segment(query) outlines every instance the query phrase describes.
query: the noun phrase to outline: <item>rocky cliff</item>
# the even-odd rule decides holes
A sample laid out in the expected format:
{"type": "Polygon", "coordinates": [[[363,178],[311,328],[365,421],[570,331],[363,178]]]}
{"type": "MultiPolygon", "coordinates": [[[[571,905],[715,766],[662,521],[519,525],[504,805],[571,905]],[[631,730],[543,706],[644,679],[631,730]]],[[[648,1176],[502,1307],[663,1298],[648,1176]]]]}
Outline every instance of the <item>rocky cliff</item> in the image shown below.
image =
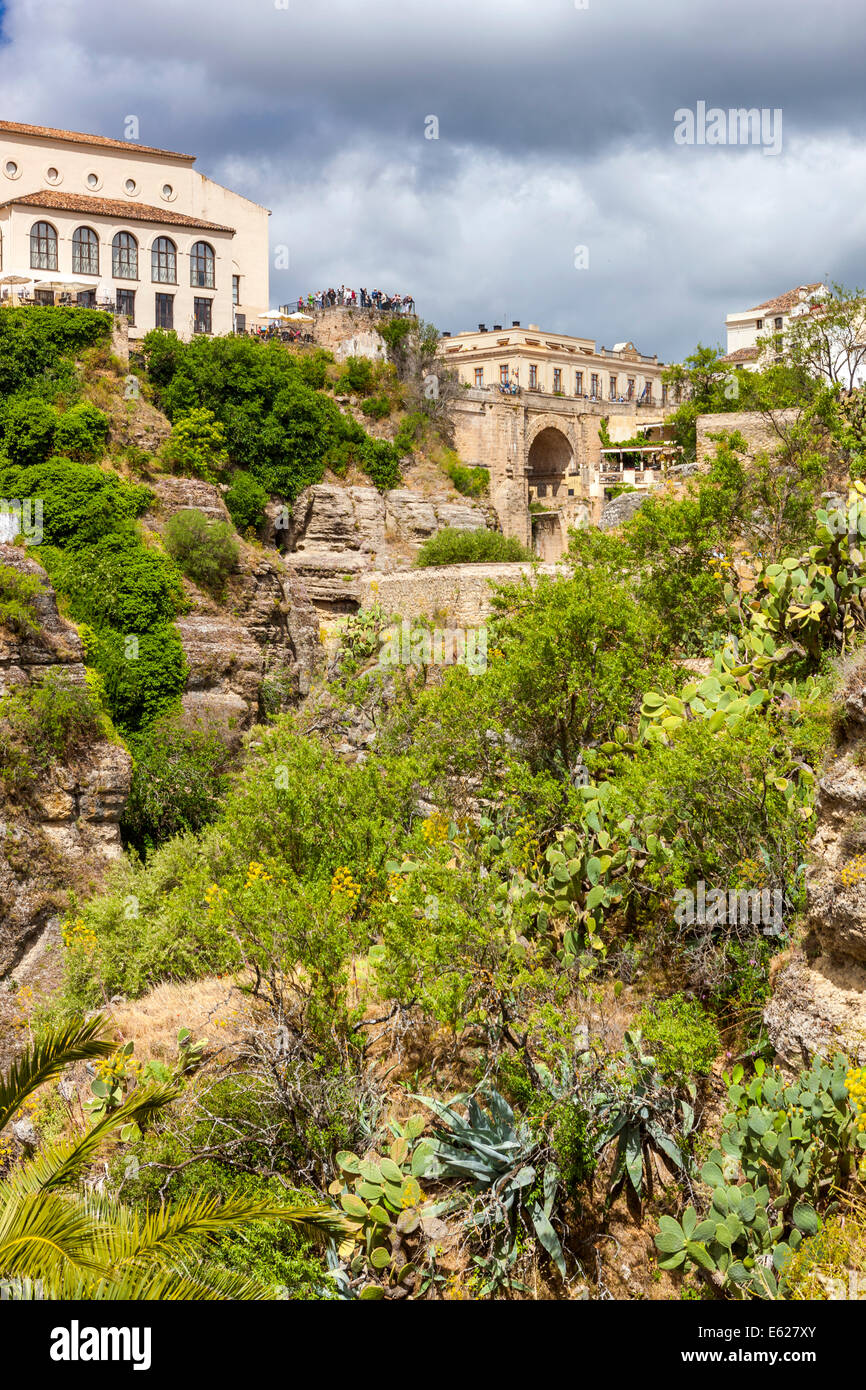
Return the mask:
{"type": "MultiPolygon", "coordinates": [[[[64,908],[66,888],[96,883],[107,864],[121,853],[119,822],[130,785],[131,759],[120,745],[101,738],[77,749],[71,760],[50,767],[20,796],[5,795],[0,810],[0,977],[4,977],[18,965],[52,919],[64,908]]],[[[0,545],[0,563],[38,579],[43,587],[33,602],[39,630],[31,633],[0,624],[0,696],[42,682],[51,671],[61,673],[70,684],[85,685],[82,645],[75,627],[59,615],[55,596],[44,571],[21,548],[0,545]]],[[[6,746],[0,739],[0,757],[6,746]]]]}
{"type": "Polygon", "coordinates": [[[807,881],[807,910],[804,935],[788,956],[780,959],[774,983],[774,994],[764,1014],[771,1042],[789,1067],[800,1068],[805,1057],[840,1050],[866,1063],[866,662],[861,661],[853,670],[843,692],[844,715],[835,752],[819,781],[816,833],[812,842],[807,881]]]}
{"type": "MultiPolygon", "coordinates": [[[[181,704],[190,722],[216,725],[237,737],[263,714],[270,687],[278,704],[305,691],[319,655],[318,618],[300,580],[285,566],[277,552],[239,541],[241,553],[238,571],[230,577],[224,601],[220,605],[190,582],[185,584],[191,610],[177,622],[190,672],[181,704]]],[[[161,475],[152,485],[158,500],[144,522],[151,529],[160,532],[171,515],[180,509],[196,508],[214,520],[231,521],[218,486],[193,479],[161,475]]]]}
{"type": "Polygon", "coordinates": [[[409,488],[393,489],[382,494],[372,487],[317,484],[300,493],[292,509],[289,525],[280,534],[278,509],[271,509],[270,533],[275,541],[286,545],[285,562],[291,572],[303,581],[312,603],[322,610],[334,613],[356,610],[362,597],[362,579],[372,573],[386,573],[409,568],[421,543],[440,529],[476,530],[495,527],[495,519],[488,505],[444,494],[428,496],[409,488]]]}

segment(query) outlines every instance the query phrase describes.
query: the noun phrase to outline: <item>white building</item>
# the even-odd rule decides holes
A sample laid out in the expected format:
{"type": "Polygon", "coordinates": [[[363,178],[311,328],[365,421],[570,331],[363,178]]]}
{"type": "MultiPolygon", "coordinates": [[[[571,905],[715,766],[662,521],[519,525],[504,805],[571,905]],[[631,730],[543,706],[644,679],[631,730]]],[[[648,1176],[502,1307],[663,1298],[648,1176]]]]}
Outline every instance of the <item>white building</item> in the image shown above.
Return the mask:
{"type": "Polygon", "coordinates": [[[7,295],[19,289],[39,302],[56,303],[64,295],[84,304],[109,307],[130,318],[130,338],[139,338],[155,327],[173,328],[185,339],[197,332],[223,334],[250,326],[256,317],[267,312],[269,294],[268,209],[208,179],[193,168],[195,157],[99,136],[0,121],[0,283],[8,276],[27,277],[28,285],[2,287],[7,295]]]}
{"type": "Polygon", "coordinates": [[[755,370],[780,360],[785,330],[791,318],[806,311],[829,292],[824,284],[817,283],[800,286],[748,310],[728,314],[725,321],[727,333],[727,354],[721,359],[724,363],[750,370],[755,370]],[[760,348],[758,339],[765,340],[760,348]]]}

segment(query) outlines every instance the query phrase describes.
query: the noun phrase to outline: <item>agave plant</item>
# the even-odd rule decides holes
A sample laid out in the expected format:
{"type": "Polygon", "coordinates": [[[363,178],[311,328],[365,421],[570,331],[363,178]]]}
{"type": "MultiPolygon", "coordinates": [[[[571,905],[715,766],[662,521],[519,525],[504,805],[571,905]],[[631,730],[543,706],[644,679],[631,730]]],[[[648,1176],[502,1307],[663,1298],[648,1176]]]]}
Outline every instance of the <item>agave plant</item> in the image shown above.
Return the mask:
{"type": "Polygon", "coordinates": [[[540,1243],[565,1278],[566,1269],[562,1246],[550,1221],[560,1176],[554,1164],[548,1163],[540,1175],[536,1163],[538,1146],[526,1124],[516,1124],[512,1109],[498,1091],[492,1089],[482,1093],[487,1105],[486,1111],[474,1095],[459,1095],[447,1104],[433,1098],[415,1097],[435,1114],[439,1121],[420,1175],[429,1178],[457,1178],[470,1182],[483,1199],[468,1223],[477,1229],[492,1229],[498,1237],[494,1258],[502,1263],[504,1250],[513,1242],[520,1213],[526,1214],[540,1243]],[[540,1180],[542,1199],[535,1195],[540,1180]],[[466,1107],[466,1116],[461,1114],[457,1106],[466,1107]]]}
{"type": "MultiPolygon", "coordinates": [[[[216,1236],[262,1218],[285,1221],[314,1237],[343,1236],[345,1220],[330,1207],[270,1204],[232,1195],[225,1200],[199,1195],[142,1214],[110,1199],[83,1193],[81,1179],[105,1143],[125,1125],[144,1123],[181,1093],[176,1084],[137,1089],[123,1104],[101,1117],[83,1137],[58,1141],[45,1147],[0,1179],[0,1278],[13,1281],[24,1297],[36,1287],[48,1299],[121,1300],[250,1300],[270,1297],[267,1288],[244,1276],[214,1268],[201,1272],[201,1248],[216,1236]]],[[[117,1045],[103,1036],[107,1021],[98,1017],[53,1029],[22,1054],[0,1081],[0,1134],[27,1098],[72,1062],[110,1056],[117,1045]]]]}
{"type": "Polygon", "coordinates": [[[611,1175],[607,1201],[609,1205],[627,1178],[639,1199],[642,1194],[645,1171],[649,1173],[649,1152],[655,1149],[686,1178],[692,1166],[684,1143],[694,1127],[694,1086],[689,1086],[689,1100],[678,1098],[675,1092],[664,1084],[656,1069],[655,1058],[644,1054],[640,1030],[625,1034],[625,1054],[628,1065],[628,1080],[598,1092],[593,1099],[598,1115],[604,1119],[605,1128],[597,1147],[599,1153],[615,1141],[617,1146],[611,1175]]]}

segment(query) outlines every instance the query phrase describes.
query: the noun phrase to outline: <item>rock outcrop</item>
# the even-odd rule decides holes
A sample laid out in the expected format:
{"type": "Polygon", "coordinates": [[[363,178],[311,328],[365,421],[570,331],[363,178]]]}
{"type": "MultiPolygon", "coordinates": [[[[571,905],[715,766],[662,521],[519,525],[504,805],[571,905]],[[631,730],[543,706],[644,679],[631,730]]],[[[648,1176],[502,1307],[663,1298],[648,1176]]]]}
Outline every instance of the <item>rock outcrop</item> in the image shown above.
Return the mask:
{"type": "Polygon", "coordinates": [[[296,500],[287,529],[273,529],[273,539],[286,544],[285,564],[303,581],[312,603],[331,614],[355,610],[360,602],[363,578],[374,572],[388,572],[408,568],[418,548],[429,536],[446,527],[467,530],[486,529],[496,523],[485,504],[443,496],[425,496],[407,488],[393,489],[383,494],[372,487],[318,484],[305,489],[296,500]]]}
{"type": "Polygon", "coordinates": [[[774,981],[774,992],[764,1014],[770,1038],[784,1063],[798,1069],[806,1057],[840,1050],[861,1062],[866,1062],[866,664],[861,664],[852,674],[843,693],[845,715],[836,752],[819,781],[816,832],[812,844],[807,880],[807,911],[804,938],[781,964],[774,981]]]}
{"type": "MultiPolygon", "coordinates": [[[[121,854],[119,823],[131,783],[131,761],[123,746],[100,738],[76,750],[69,760],[52,766],[27,787],[26,794],[5,796],[0,811],[0,977],[12,970],[56,914],[64,908],[66,888],[97,882],[104,868],[121,854]]],[[[33,601],[38,630],[32,633],[0,625],[0,696],[44,682],[49,673],[61,673],[68,684],[85,686],[83,651],[77,629],[59,614],[56,599],[45,571],[20,548],[0,545],[0,563],[36,578],[43,588],[33,601]]]]}
{"type": "Polygon", "coordinates": [[[597,524],[600,530],[613,529],[622,525],[632,517],[645,501],[648,493],[635,491],[631,493],[623,493],[609,502],[603,507],[597,524]]]}
{"type": "MultiPolygon", "coordinates": [[[[241,542],[239,570],[229,578],[224,599],[219,604],[188,581],[186,587],[191,609],[176,621],[190,672],[181,705],[190,724],[218,727],[232,744],[265,712],[265,706],[281,705],[304,692],[320,655],[318,617],[299,579],[285,567],[278,553],[241,542]]],[[[175,512],[193,507],[214,520],[231,521],[219,487],[201,480],[164,475],[152,484],[158,500],[144,522],[158,532],[175,512]]]]}

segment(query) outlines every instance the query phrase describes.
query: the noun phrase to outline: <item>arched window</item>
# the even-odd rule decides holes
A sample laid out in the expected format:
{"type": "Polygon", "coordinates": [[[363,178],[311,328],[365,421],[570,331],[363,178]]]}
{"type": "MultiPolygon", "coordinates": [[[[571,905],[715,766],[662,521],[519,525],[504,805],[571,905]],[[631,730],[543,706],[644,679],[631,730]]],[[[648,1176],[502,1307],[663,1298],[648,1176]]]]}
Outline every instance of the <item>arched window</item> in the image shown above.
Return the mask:
{"type": "Polygon", "coordinates": [[[191,285],[196,287],[214,288],[215,254],[213,249],[207,242],[201,241],[194,244],[190,253],[191,275],[191,285]]]}
{"type": "Polygon", "coordinates": [[[74,273],[99,275],[99,240],[95,231],[83,225],[74,231],[72,239],[72,268],[74,273]]]}
{"type": "Polygon", "coordinates": [[[30,234],[30,265],[33,269],[58,271],[57,235],[55,228],[49,222],[39,221],[32,226],[30,234]]]}
{"type": "Polygon", "coordinates": [[[172,240],[166,237],[159,237],[154,241],[152,249],[152,281],[159,283],[177,283],[177,252],[176,247],[172,240]]]}
{"type": "Polygon", "coordinates": [[[112,274],[114,278],[133,279],[138,279],[138,244],[136,238],[129,232],[121,231],[116,234],[112,243],[112,274]]]}

